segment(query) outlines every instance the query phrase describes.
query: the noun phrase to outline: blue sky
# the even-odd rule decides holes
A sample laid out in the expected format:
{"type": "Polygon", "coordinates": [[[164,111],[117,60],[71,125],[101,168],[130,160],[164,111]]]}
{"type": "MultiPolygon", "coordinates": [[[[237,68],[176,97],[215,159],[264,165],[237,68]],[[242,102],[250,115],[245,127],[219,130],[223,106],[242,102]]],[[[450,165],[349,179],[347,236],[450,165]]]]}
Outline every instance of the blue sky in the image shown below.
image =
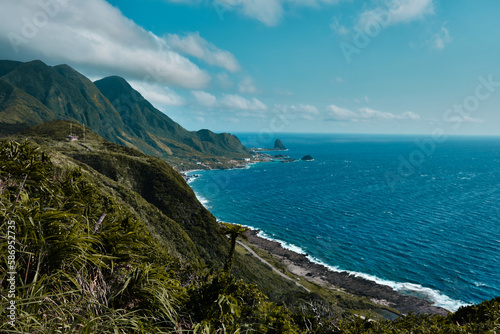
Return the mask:
{"type": "Polygon", "coordinates": [[[373,1],[341,0],[177,0],[46,0],[40,1],[2,1],[0,16],[0,58],[26,61],[38,58],[51,65],[66,63],[93,79],[115,74],[125,78],[157,107],[189,130],[204,128],[230,132],[298,132],[430,134],[434,131],[457,134],[499,135],[500,118],[500,2],[495,0],[377,0],[373,1]]]}

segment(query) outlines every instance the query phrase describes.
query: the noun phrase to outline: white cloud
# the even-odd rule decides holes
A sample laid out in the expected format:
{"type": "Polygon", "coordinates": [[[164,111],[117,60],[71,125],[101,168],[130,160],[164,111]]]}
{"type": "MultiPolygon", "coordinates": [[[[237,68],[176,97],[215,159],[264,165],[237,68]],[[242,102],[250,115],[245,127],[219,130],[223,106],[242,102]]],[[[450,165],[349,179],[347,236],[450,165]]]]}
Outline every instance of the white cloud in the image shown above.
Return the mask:
{"type": "Polygon", "coordinates": [[[257,91],[257,89],[254,84],[253,80],[250,76],[246,76],[239,84],[238,87],[238,91],[241,93],[256,93],[257,91]]]}
{"type": "Polygon", "coordinates": [[[462,120],[463,122],[476,123],[482,123],[485,121],[482,119],[475,118],[468,116],[464,116],[462,120]]]}
{"type": "Polygon", "coordinates": [[[221,100],[220,99],[220,104],[225,107],[231,109],[243,110],[247,110],[260,111],[267,110],[267,106],[256,98],[251,99],[253,100],[248,100],[238,95],[225,94],[221,100]]]}
{"type": "Polygon", "coordinates": [[[316,116],[320,114],[318,110],[315,106],[311,105],[308,105],[301,104],[297,105],[293,105],[288,108],[292,111],[292,112],[297,113],[299,117],[300,117],[307,120],[313,120],[316,118],[313,116],[316,116]]]}
{"type": "Polygon", "coordinates": [[[161,86],[157,84],[153,85],[146,84],[143,82],[134,80],[129,82],[132,87],[140,93],[147,100],[156,107],[160,108],[164,106],[181,106],[187,104],[184,98],[171,89],[167,87],[161,86]]]}
{"type": "Polygon", "coordinates": [[[284,90],[275,89],[275,91],[278,95],[283,96],[287,96],[287,97],[295,95],[294,94],[294,93],[290,91],[284,90]]]}
{"type": "Polygon", "coordinates": [[[470,116],[460,116],[456,115],[458,116],[452,116],[447,119],[447,122],[460,124],[461,123],[482,123],[485,121],[482,119],[474,118],[470,116]]]}
{"type": "Polygon", "coordinates": [[[282,1],[278,0],[214,0],[215,5],[230,11],[235,10],[251,18],[256,19],[266,25],[271,26],[278,24],[282,17],[283,13],[283,8],[282,1]]]}
{"type": "Polygon", "coordinates": [[[434,14],[434,5],[433,0],[391,0],[389,3],[389,8],[391,8],[391,23],[394,24],[402,22],[405,23],[421,19],[427,15],[434,14]]]}
{"type": "Polygon", "coordinates": [[[165,40],[145,30],[123,15],[119,10],[103,0],[69,1],[53,1],[37,2],[30,0],[18,0],[14,1],[3,1],[0,13],[0,58],[30,60],[36,57],[52,64],[67,63],[89,74],[102,73],[106,75],[116,74],[132,80],[152,80],[188,88],[202,88],[210,82],[210,76],[187,58],[170,49],[165,40]],[[52,7],[42,8],[41,3],[49,3],[52,7]]]}
{"type": "Polygon", "coordinates": [[[217,48],[214,44],[207,41],[200,36],[198,32],[190,33],[182,37],[176,34],[169,34],[166,39],[168,44],[176,50],[183,53],[200,59],[211,65],[221,67],[229,71],[234,72],[240,70],[240,66],[234,55],[227,51],[217,48]]]}
{"type": "Polygon", "coordinates": [[[451,37],[448,29],[444,27],[442,27],[439,33],[438,33],[434,36],[433,47],[439,50],[443,50],[447,44],[451,43],[453,39],[451,37]]]}
{"type": "Polygon", "coordinates": [[[349,121],[353,122],[366,121],[378,121],[401,120],[419,120],[420,116],[413,112],[408,111],[400,114],[395,114],[387,112],[378,111],[370,108],[360,108],[356,111],[352,111],[348,109],[342,108],[335,105],[331,105],[327,107],[328,112],[327,117],[328,120],[341,121],[349,121]]]}
{"type": "Polygon", "coordinates": [[[339,21],[337,18],[333,18],[331,21],[330,26],[331,29],[335,32],[340,35],[346,35],[350,33],[349,29],[345,26],[339,23],[339,21]]]}
{"type": "Polygon", "coordinates": [[[381,29],[391,25],[395,25],[403,23],[407,23],[418,20],[424,19],[426,16],[434,14],[434,0],[384,0],[375,2],[380,5],[370,6],[360,13],[352,30],[339,23],[338,19],[333,19],[330,25],[331,29],[340,35],[346,35],[350,33],[355,34],[360,30],[366,33],[369,31],[373,34],[376,29],[381,29]]]}
{"type": "Polygon", "coordinates": [[[201,105],[209,107],[213,107],[217,106],[217,98],[213,95],[204,91],[191,91],[192,94],[201,105]]]}
{"type": "MultiPolygon", "coordinates": [[[[340,0],[214,0],[213,5],[222,17],[228,13],[234,11],[238,12],[250,18],[258,20],[268,26],[276,26],[281,20],[288,7],[308,7],[319,8],[323,5],[332,5],[338,3],[340,0]]],[[[186,0],[185,2],[193,3],[193,1],[186,0]]],[[[172,1],[180,1],[178,0],[169,0],[172,1]]]]}
{"type": "Polygon", "coordinates": [[[333,118],[335,120],[340,120],[338,121],[347,120],[352,120],[357,118],[357,114],[347,109],[342,108],[335,105],[331,105],[327,107],[328,113],[329,118],[333,118]]]}
{"type": "MultiPolygon", "coordinates": [[[[259,100],[255,98],[247,99],[241,96],[232,94],[224,94],[222,98],[219,99],[215,96],[207,92],[203,91],[191,91],[191,93],[195,98],[199,105],[206,107],[215,107],[228,109],[240,111],[246,111],[261,112],[267,110],[267,106],[259,100]]],[[[256,115],[250,113],[246,116],[256,115]]]]}
{"type": "Polygon", "coordinates": [[[224,89],[228,89],[234,86],[234,82],[231,81],[228,74],[224,72],[224,73],[217,74],[216,77],[217,80],[219,85],[224,89]]]}
{"type": "Polygon", "coordinates": [[[419,120],[421,118],[420,115],[417,114],[413,112],[408,111],[401,114],[398,119],[402,119],[419,120]]]}

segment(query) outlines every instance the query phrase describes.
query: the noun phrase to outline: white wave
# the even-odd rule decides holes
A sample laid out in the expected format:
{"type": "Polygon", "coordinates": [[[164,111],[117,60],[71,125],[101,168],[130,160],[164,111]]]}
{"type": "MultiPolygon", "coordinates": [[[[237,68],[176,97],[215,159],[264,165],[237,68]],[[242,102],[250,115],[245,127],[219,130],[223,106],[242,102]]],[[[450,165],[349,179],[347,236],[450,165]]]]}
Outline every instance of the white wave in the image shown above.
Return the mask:
{"type": "Polygon", "coordinates": [[[259,231],[257,235],[257,236],[261,238],[279,243],[283,248],[294,252],[298,254],[308,255],[307,254],[302,248],[301,248],[297,246],[278,239],[269,236],[264,232],[260,230],[259,231]]]}
{"type": "Polygon", "coordinates": [[[434,306],[440,307],[452,312],[456,311],[459,307],[471,305],[462,301],[453,299],[436,290],[422,286],[423,285],[406,282],[398,282],[379,278],[373,275],[352,271],[344,270],[337,266],[329,265],[318,259],[309,255],[300,247],[269,236],[264,232],[260,230],[257,235],[261,238],[279,243],[284,248],[299,254],[307,255],[308,260],[312,262],[320,265],[334,272],[345,272],[356,277],[363,278],[381,285],[386,285],[403,295],[409,295],[432,302],[434,306]]]}
{"type": "Polygon", "coordinates": [[[201,171],[204,171],[199,169],[197,170],[189,170],[184,172],[184,173],[187,177],[186,183],[187,182],[189,184],[193,183],[193,182],[199,178],[200,177],[197,177],[193,176],[197,174],[195,173],[201,171]]]}
{"type": "Polygon", "coordinates": [[[373,275],[358,272],[343,270],[336,266],[328,265],[314,257],[308,255],[308,259],[312,262],[319,264],[334,272],[345,272],[357,277],[363,278],[381,285],[386,285],[403,295],[409,295],[432,302],[434,306],[440,307],[452,312],[456,311],[459,307],[471,305],[459,300],[455,300],[447,296],[436,290],[417,284],[405,282],[397,282],[380,278],[373,275]]]}
{"type": "MultiPolygon", "coordinates": [[[[325,263],[318,259],[308,255],[306,251],[300,247],[290,243],[271,237],[261,230],[252,226],[246,225],[241,225],[254,230],[259,230],[257,236],[267,240],[273,241],[278,243],[284,248],[296,253],[306,255],[311,262],[319,264],[332,271],[337,272],[346,272],[357,277],[360,277],[374,282],[381,285],[389,286],[401,294],[406,295],[411,295],[432,302],[434,306],[441,307],[454,313],[459,307],[471,305],[462,301],[453,299],[436,290],[422,286],[422,285],[413,283],[392,281],[379,278],[373,275],[357,272],[342,269],[336,266],[332,266],[325,263]]],[[[210,208],[208,199],[196,192],[195,193],[196,197],[203,206],[208,209],[210,208]]]]}
{"type": "Polygon", "coordinates": [[[208,205],[209,201],[209,200],[198,193],[196,191],[195,194],[199,202],[207,209],[208,209],[211,207],[208,205]]]}
{"type": "Polygon", "coordinates": [[[195,172],[205,171],[201,169],[194,169],[196,170],[192,170],[184,171],[185,174],[189,176],[193,176],[193,174],[197,173],[195,172]]]}

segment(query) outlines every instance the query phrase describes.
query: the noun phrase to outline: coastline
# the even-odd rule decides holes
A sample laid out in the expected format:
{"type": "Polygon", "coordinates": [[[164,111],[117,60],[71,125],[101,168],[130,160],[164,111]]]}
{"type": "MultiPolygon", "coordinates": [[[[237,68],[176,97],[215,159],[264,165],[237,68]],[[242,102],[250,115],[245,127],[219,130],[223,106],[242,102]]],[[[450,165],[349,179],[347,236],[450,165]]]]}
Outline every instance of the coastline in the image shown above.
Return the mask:
{"type": "MultiPolygon", "coordinates": [[[[259,236],[260,230],[247,226],[251,229],[245,234],[248,238],[248,245],[265,251],[275,259],[284,264],[289,272],[303,279],[324,287],[332,287],[360,297],[366,297],[382,308],[391,308],[403,314],[411,312],[419,314],[433,314],[446,315],[453,311],[439,306],[435,306],[431,301],[418,297],[401,294],[390,286],[359,276],[354,273],[346,271],[336,271],[323,264],[315,261],[307,255],[290,249],[278,241],[259,236]]],[[[241,161],[229,167],[218,166],[220,170],[243,169],[247,168],[251,165],[272,161],[289,162],[284,160],[289,157],[281,155],[276,156],[260,153],[250,161],[241,161]]],[[[212,168],[207,168],[179,171],[188,184],[200,176],[193,173],[197,172],[203,172],[212,168]]],[[[200,198],[199,194],[194,192],[205,207],[207,200],[200,198]]]]}
{"type": "MultiPolygon", "coordinates": [[[[389,307],[398,311],[403,314],[411,312],[425,314],[434,314],[447,315],[450,311],[438,306],[434,306],[430,301],[420,298],[401,294],[388,285],[384,285],[368,279],[360,277],[346,271],[334,271],[324,265],[311,261],[306,254],[300,253],[294,251],[283,247],[279,241],[274,240],[264,237],[258,235],[261,231],[250,226],[246,226],[251,229],[246,234],[249,245],[267,252],[273,257],[286,266],[288,271],[302,279],[307,280],[324,287],[330,286],[361,297],[366,297],[382,308],[389,307]]],[[[180,172],[188,184],[195,180],[197,176],[187,175],[191,172],[204,171],[200,169],[180,172]]],[[[195,191],[195,193],[199,201],[205,206],[206,200],[201,198],[195,191]]]]}
{"type": "MultiPolygon", "coordinates": [[[[241,159],[218,159],[215,161],[205,161],[201,159],[197,162],[187,162],[180,165],[170,163],[178,173],[182,175],[185,180],[194,177],[187,174],[196,171],[219,170],[246,169],[249,166],[264,162],[276,161],[285,162],[289,162],[296,161],[296,159],[292,159],[287,155],[279,154],[275,155],[264,153],[264,149],[259,149],[253,152],[252,157],[241,159]]],[[[285,151],[289,151],[288,150],[267,150],[276,152],[285,151]]]]}
{"type": "Polygon", "coordinates": [[[271,240],[258,236],[259,230],[252,229],[246,233],[250,245],[254,247],[259,248],[269,253],[273,257],[285,265],[290,272],[304,279],[323,286],[327,286],[331,285],[346,292],[359,296],[363,296],[368,298],[373,302],[383,307],[390,307],[404,314],[411,312],[426,314],[434,314],[447,315],[448,311],[443,308],[432,305],[429,301],[415,297],[402,295],[392,288],[346,272],[339,272],[333,271],[322,265],[309,260],[305,254],[300,254],[284,248],[279,242],[271,240]]]}

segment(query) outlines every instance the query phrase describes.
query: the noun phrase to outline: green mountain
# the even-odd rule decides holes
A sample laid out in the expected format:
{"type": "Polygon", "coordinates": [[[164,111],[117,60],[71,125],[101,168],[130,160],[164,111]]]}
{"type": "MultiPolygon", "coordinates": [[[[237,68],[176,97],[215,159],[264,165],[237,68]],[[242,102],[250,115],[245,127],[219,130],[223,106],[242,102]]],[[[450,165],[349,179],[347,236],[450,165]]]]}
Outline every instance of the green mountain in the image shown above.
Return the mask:
{"type": "MultiPolygon", "coordinates": [[[[40,61],[34,61],[26,63],[22,63],[15,67],[11,66],[11,71],[3,75],[0,79],[36,99],[53,114],[50,120],[59,119],[71,119],[87,126],[106,138],[117,140],[123,132],[124,126],[120,116],[111,104],[100,92],[91,81],[66,65],[51,67],[40,61]]],[[[27,127],[36,121],[39,114],[38,110],[32,110],[31,114],[26,115],[25,122],[27,127]]],[[[0,113],[0,123],[7,123],[3,117],[3,109],[0,113]]]]}
{"type": "Polygon", "coordinates": [[[190,157],[201,154],[208,156],[223,156],[227,155],[240,158],[248,156],[248,151],[239,141],[237,137],[226,133],[216,134],[208,130],[201,130],[197,132],[189,132],[153,106],[128,84],[123,78],[113,76],[105,78],[94,83],[113,105],[119,113],[128,131],[142,140],[144,144],[142,150],[149,154],[168,156],[190,157]]]}
{"type": "Polygon", "coordinates": [[[249,152],[240,142],[237,137],[229,134],[215,134],[208,130],[192,132],[186,130],[148,102],[123,79],[118,77],[108,77],[94,83],[67,65],[49,66],[38,60],[25,63],[6,61],[0,61],[0,131],[5,134],[11,134],[50,120],[62,119],[73,120],[88,127],[109,141],[142,151],[147,154],[165,158],[180,169],[185,169],[197,161],[207,161],[241,159],[249,156],[249,152]]]}
{"type": "Polygon", "coordinates": [[[12,134],[23,130],[27,128],[56,118],[56,114],[42,104],[40,101],[9,83],[0,78],[0,134],[12,134]]]}

